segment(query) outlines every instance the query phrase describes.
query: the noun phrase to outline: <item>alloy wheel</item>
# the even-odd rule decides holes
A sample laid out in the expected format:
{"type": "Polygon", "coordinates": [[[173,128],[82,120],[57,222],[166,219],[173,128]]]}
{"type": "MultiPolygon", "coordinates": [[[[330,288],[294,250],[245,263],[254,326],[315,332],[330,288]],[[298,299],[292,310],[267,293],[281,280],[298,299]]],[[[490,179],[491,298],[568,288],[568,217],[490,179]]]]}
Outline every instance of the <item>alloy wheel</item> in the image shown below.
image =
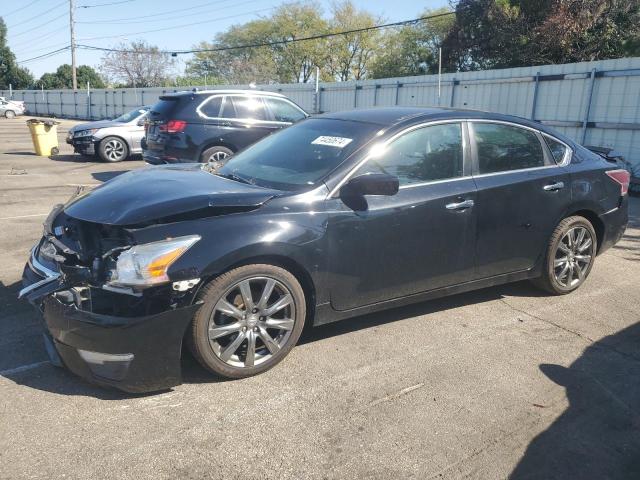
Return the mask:
{"type": "Polygon", "coordinates": [[[118,161],[123,159],[125,151],[125,146],[120,140],[112,139],[105,144],[104,150],[105,154],[110,160],[114,161],[118,161]]]}
{"type": "Polygon", "coordinates": [[[225,152],[223,151],[217,151],[210,155],[209,159],[208,157],[208,162],[214,163],[218,162],[222,162],[230,156],[225,152]]]}
{"type": "Polygon", "coordinates": [[[562,286],[568,288],[572,288],[576,286],[584,280],[588,271],[594,255],[594,242],[591,234],[584,226],[577,226],[568,230],[561,239],[557,247],[554,259],[554,276],[557,283],[562,286]]]}
{"type": "Polygon", "coordinates": [[[228,365],[235,367],[253,367],[267,361],[281,349],[288,341],[295,324],[296,313],[294,300],[290,290],[281,282],[269,277],[252,277],[240,281],[231,287],[217,302],[209,320],[208,329],[209,343],[215,355],[228,365]]]}

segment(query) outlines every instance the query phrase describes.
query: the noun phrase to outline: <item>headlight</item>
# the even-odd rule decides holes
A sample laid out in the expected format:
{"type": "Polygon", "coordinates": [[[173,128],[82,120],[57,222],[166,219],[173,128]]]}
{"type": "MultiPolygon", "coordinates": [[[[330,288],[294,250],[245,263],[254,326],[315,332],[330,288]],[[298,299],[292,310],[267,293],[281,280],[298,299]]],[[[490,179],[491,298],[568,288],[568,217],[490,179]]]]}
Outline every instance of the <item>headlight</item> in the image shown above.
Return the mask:
{"type": "Polygon", "coordinates": [[[75,137],[83,137],[90,136],[97,132],[99,130],[97,129],[86,129],[88,130],[84,130],[76,131],[74,134],[75,137]]]}
{"type": "Polygon", "coordinates": [[[117,285],[139,287],[145,287],[168,282],[167,270],[179,257],[201,238],[198,234],[149,243],[135,246],[121,253],[117,259],[116,266],[111,272],[110,284],[117,285]]]}

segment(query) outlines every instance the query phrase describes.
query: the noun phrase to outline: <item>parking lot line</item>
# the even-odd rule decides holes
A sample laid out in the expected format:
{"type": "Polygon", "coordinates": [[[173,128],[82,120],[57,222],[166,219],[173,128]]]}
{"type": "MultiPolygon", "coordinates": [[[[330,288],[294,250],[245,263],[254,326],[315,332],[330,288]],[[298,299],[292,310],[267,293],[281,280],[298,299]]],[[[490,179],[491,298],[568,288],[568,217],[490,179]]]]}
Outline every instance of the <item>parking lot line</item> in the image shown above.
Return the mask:
{"type": "Polygon", "coordinates": [[[47,364],[51,363],[47,360],[48,361],[43,361],[25,365],[20,366],[10,369],[0,371],[0,376],[4,376],[11,375],[34,369],[47,364]]]}
{"type": "Polygon", "coordinates": [[[39,217],[46,216],[49,214],[47,213],[40,213],[36,214],[32,214],[15,216],[4,217],[0,217],[0,221],[3,220],[9,220],[25,218],[34,217],[39,217]]]}

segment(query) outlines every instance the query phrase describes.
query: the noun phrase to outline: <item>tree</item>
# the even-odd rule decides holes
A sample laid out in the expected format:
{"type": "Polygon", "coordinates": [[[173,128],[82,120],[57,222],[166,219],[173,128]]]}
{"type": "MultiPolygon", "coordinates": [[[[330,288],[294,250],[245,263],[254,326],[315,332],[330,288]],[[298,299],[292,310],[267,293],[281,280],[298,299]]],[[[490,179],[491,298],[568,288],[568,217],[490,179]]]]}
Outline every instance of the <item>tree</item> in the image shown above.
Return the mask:
{"type": "MultiPolygon", "coordinates": [[[[357,32],[334,36],[329,38],[327,48],[327,67],[334,78],[340,81],[359,80],[366,78],[370,66],[375,54],[379,49],[381,41],[381,33],[377,30],[368,30],[370,31],[357,32]]],[[[335,3],[332,8],[332,17],[330,21],[331,31],[336,33],[372,27],[382,22],[383,18],[375,17],[365,10],[358,10],[350,0],[346,0],[341,3],[335,3]]]]}
{"type": "Polygon", "coordinates": [[[29,88],[33,85],[34,79],[30,72],[26,69],[18,66],[15,56],[6,44],[7,28],[5,23],[2,17],[0,17],[0,88],[4,89],[8,89],[10,84],[15,89],[24,89],[29,88]]]}
{"type": "MultiPolygon", "coordinates": [[[[447,15],[423,21],[416,24],[404,26],[398,29],[387,31],[383,40],[383,45],[371,68],[371,78],[381,78],[429,74],[438,72],[438,56],[439,50],[452,28],[455,21],[455,15],[447,15]]],[[[432,10],[427,10],[421,16],[425,17],[450,12],[447,8],[432,10]]]]}
{"type": "Polygon", "coordinates": [[[444,50],[448,67],[457,70],[466,70],[510,67],[595,60],[640,53],[638,48],[640,35],[640,2],[625,0],[460,0],[456,7],[456,21],[444,44],[444,50]]]}
{"type": "Polygon", "coordinates": [[[204,42],[198,45],[197,49],[218,50],[196,53],[193,59],[187,63],[186,74],[200,76],[206,75],[218,78],[223,82],[239,84],[281,82],[308,82],[325,53],[322,44],[317,41],[308,41],[289,43],[281,43],[269,46],[249,48],[235,48],[240,46],[279,42],[286,42],[300,38],[316,35],[327,32],[327,25],[317,4],[309,2],[283,4],[269,17],[233,26],[228,31],[217,35],[213,42],[204,42]]]}
{"type": "Polygon", "coordinates": [[[153,46],[144,41],[134,41],[129,44],[122,43],[114,47],[114,51],[107,52],[101,59],[101,72],[112,82],[121,82],[130,87],[152,87],[165,85],[173,75],[176,61],[171,55],[160,51],[157,46],[153,46]]]}
{"type": "MultiPolygon", "coordinates": [[[[68,64],[63,64],[57,68],[56,73],[47,73],[43,74],[37,83],[46,89],[72,89],[72,67],[68,64]]],[[[77,82],[79,88],[86,88],[88,82],[91,88],[105,88],[105,83],[99,74],[91,67],[86,65],[82,65],[77,68],[77,82]]]]}

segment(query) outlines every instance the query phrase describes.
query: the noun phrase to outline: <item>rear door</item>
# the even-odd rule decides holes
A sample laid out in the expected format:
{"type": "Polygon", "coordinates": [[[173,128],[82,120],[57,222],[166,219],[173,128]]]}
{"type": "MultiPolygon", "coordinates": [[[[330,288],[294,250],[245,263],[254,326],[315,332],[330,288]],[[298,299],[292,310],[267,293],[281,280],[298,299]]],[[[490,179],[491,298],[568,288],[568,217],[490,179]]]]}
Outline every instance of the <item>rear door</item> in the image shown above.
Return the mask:
{"type": "Polygon", "coordinates": [[[527,270],[533,267],[539,257],[543,254],[548,240],[558,222],[570,204],[569,175],[561,160],[557,162],[541,134],[535,130],[504,122],[470,121],[469,127],[473,158],[473,175],[478,190],[476,207],[478,218],[477,265],[479,278],[527,270]]]}
{"type": "Polygon", "coordinates": [[[220,97],[220,112],[218,118],[205,124],[206,135],[209,144],[214,143],[227,146],[237,151],[252,144],[281,127],[277,123],[270,120],[262,98],[256,95],[231,94],[220,97]]]}

